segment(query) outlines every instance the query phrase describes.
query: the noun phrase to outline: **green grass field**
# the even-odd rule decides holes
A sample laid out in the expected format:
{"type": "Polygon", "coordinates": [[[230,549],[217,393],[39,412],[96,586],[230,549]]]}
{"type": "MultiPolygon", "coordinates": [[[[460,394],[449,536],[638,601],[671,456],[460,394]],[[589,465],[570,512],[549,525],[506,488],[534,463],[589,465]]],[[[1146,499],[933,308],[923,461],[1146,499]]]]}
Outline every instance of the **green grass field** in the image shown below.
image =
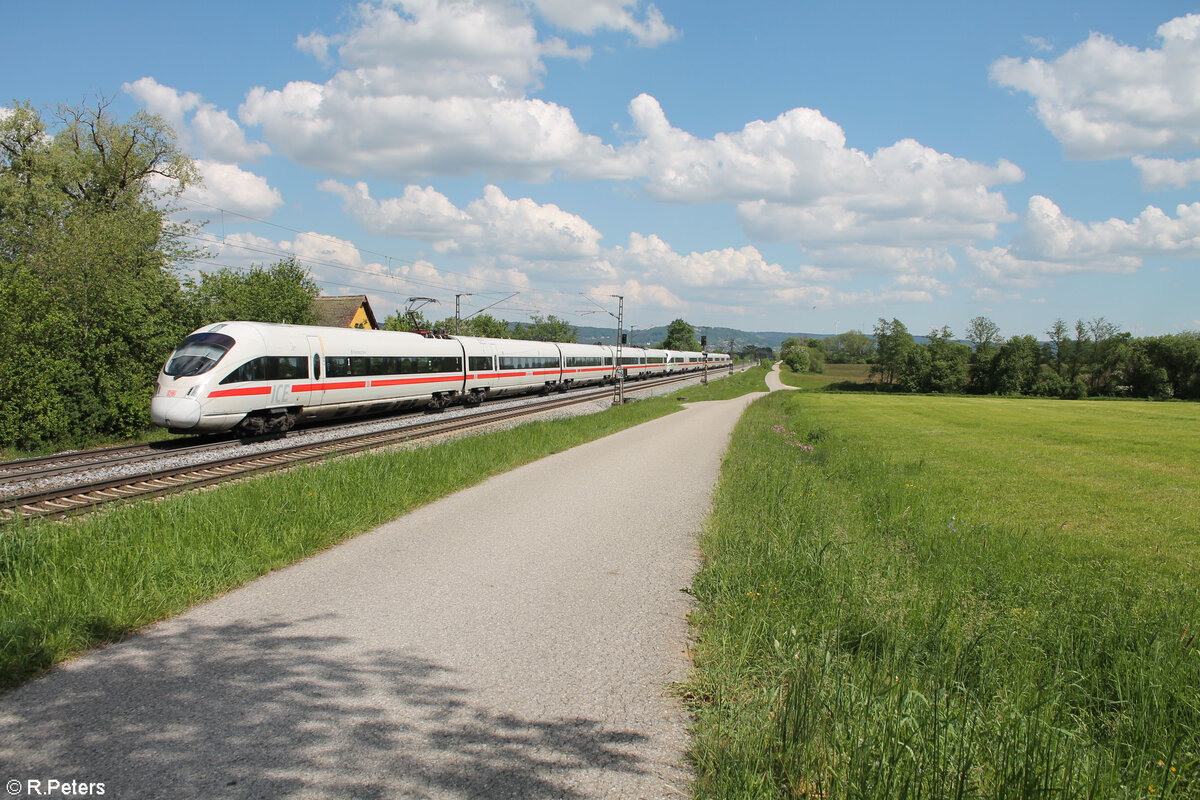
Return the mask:
{"type": "Polygon", "coordinates": [[[1192,404],[1104,403],[779,392],[751,407],[736,430],[704,540],[705,566],[695,580],[697,651],[695,676],[679,689],[699,716],[693,745],[698,797],[985,798],[1200,797],[1200,614],[1200,406],[1192,404]]]}
{"type": "Polygon", "coordinates": [[[866,364],[826,364],[822,373],[794,373],[786,365],[782,366],[780,375],[783,383],[800,389],[817,390],[823,389],[831,384],[843,382],[863,383],[868,381],[870,365],[866,364]]]}
{"type": "Polygon", "coordinates": [[[539,458],[680,409],[675,393],[694,401],[725,398],[765,389],[765,369],[758,367],[721,380],[715,376],[708,387],[692,386],[667,396],[635,402],[592,415],[534,423],[425,448],[366,455],[308,467],[199,492],[191,492],[61,522],[12,523],[0,527],[0,690],[7,689],[90,647],[117,640],[131,632],[317,552],[447,494],[539,458]]]}

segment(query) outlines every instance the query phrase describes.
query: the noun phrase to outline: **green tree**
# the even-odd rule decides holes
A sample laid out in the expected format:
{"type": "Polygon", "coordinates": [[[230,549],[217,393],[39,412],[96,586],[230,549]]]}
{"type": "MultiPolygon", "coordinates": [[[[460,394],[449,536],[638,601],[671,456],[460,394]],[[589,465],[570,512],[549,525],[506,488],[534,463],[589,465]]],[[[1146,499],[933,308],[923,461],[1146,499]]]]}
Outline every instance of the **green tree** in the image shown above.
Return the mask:
{"type": "Polygon", "coordinates": [[[16,104],[0,117],[0,321],[0,443],[30,446],[133,433],[148,424],[148,401],[158,367],[188,328],[175,266],[195,254],[183,239],[190,229],[170,221],[172,198],[197,179],[193,163],[178,147],[170,128],[158,117],[140,112],[124,123],[113,118],[103,98],[90,107],[59,106],[52,129],[29,104],[16,104]]]}
{"type": "Polygon", "coordinates": [[[1200,332],[1185,332],[1178,334],[1168,335],[1139,340],[1149,362],[1153,367],[1164,371],[1169,388],[1169,396],[1182,399],[1200,399],[1200,332]]]}
{"type": "Polygon", "coordinates": [[[992,375],[992,391],[998,394],[1007,395],[1031,394],[1039,377],[1040,370],[1041,348],[1035,337],[1028,335],[1010,337],[998,350],[992,375]]]}
{"type": "MultiPolygon", "coordinates": [[[[489,314],[478,314],[465,319],[458,320],[458,335],[491,338],[512,338],[512,326],[506,321],[497,319],[489,314]]],[[[452,317],[448,317],[434,324],[435,329],[444,330],[450,333],[454,333],[456,320],[452,317]]]]}
{"type": "Polygon", "coordinates": [[[833,336],[824,341],[828,357],[828,361],[832,363],[868,363],[875,354],[875,344],[871,337],[860,331],[853,329],[833,336]]]}
{"type": "Polygon", "coordinates": [[[961,393],[967,385],[968,364],[971,354],[970,346],[953,340],[953,333],[946,325],[939,329],[932,329],[929,334],[929,342],[924,349],[926,369],[922,377],[922,391],[940,393],[961,393]]]}
{"type": "Polygon", "coordinates": [[[311,306],[320,289],[309,272],[293,257],[288,257],[268,266],[252,265],[245,271],[227,268],[201,274],[198,281],[189,280],[186,285],[187,301],[194,315],[194,327],[227,320],[239,320],[308,325],[317,323],[311,306]]]}
{"type": "Polygon", "coordinates": [[[431,331],[435,329],[435,325],[419,310],[410,313],[406,312],[396,312],[388,315],[380,325],[380,330],[408,332],[423,331],[431,331]]]}
{"type": "Polygon", "coordinates": [[[798,337],[788,337],[781,342],[780,353],[780,359],[794,372],[798,373],[807,372],[810,366],[809,350],[798,337]]]}
{"type": "Polygon", "coordinates": [[[1070,340],[1068,330],[1062,318],[1057,318],[1051,327],[1045,331],[1049,339],[1054,361],[1054,371],[1061,376],[1064,370],[1064,363],[1065,351],[1070,340]]]}
{"type": "Polygon", "coordinates": [[[971,352],[967,367],[967,382],[966,387],[970,392],[985,393],[992,391],[993,382],[993,374],[998,347],[1002,340],[999,327],[987,317],[977,316],[969,322],[966,333],[966,338],[970,344],[971,352]]]}
{"type": "Polygon", "coordinates": [[[515,327],[513,338],[540,341],[545,341],[569,343],[577,341],[577,329],[564,320],[558,318],[553,314],[545,316],[531,315],[531,323],[518,323],[515,327]]]}
{"type": "Polygon", "coordinates": [[[892,384],[907,391],[914,391],[919,382],[920,362],[921,357],[913,337],[899,320],[894,318],[890,323],[880,317],[874,329],[877,354],[876,362],[871,369],[871,375],[882,379],[884,383],[892,384]]]}
{"type": "Polygon", "coordinates": [[[698,351],[702,348],[696,337],[693,326],[680,318],[671,322],[668,326],[667,335],[659,347],[665,349],[689,351],[698,351]]]}

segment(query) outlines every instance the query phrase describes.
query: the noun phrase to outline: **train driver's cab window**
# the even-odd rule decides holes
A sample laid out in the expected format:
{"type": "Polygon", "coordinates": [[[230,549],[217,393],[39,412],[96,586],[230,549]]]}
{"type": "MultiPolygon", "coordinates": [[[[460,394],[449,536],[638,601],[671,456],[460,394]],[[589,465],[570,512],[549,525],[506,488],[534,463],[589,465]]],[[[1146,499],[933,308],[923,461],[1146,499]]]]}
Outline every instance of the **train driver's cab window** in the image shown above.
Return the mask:
{"type": "Polygon", "coordinates": [[[187,377],[202,374],[212,369],[235,344],[235,340],[228,335],[208,332],[194,334],[186,338],[182,344],[172,354],[163,370],[165,374],[174,377],[187,377]]]}

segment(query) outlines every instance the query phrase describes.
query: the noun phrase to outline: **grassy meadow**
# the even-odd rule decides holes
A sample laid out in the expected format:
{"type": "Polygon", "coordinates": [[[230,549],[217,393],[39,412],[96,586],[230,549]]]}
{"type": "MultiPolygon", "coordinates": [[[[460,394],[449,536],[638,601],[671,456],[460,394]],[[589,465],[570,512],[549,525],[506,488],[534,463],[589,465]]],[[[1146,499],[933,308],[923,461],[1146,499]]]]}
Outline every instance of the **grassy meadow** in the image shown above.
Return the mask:
{"type": "Polygon", "coordinates": [[[1200,449],[1200,407],[1194,404],[838,394],[778,392],[748,408],[734,435],[702,545],[706,564],[695,579],[696,670],[680,691],[698,715],[691,756],[697,767],[697,798],[1144,798],[1200,796],[1200,449]]]}
{"type": "Polygon", "coordinates": [[[868,383],[870,364],[833,364],[827,363],[822,373],[795,373],[784,364],[781,368],[780,376],[782,382],[786,385],[809,390],[820,390],[832,384],[845,382],[858,383],[868,383]]]}
{"type": "MultiPolygon", "coordinates": [[[[680,409],[675,394],[633,402],[592,415],[529,423],[515,428],[456,440],[441,445],[351,457],[196,492],[190,492],[64,521],[13,522],[0,527],[0,690],[12,687],[89,648],[108,642],[230,590],[272,570],[279,569],[441,497],[528,462],[680,409]]],[[[765,389],[765,368],[758,368],[675,392],[691,401],[719,399],[765,389]]]]}

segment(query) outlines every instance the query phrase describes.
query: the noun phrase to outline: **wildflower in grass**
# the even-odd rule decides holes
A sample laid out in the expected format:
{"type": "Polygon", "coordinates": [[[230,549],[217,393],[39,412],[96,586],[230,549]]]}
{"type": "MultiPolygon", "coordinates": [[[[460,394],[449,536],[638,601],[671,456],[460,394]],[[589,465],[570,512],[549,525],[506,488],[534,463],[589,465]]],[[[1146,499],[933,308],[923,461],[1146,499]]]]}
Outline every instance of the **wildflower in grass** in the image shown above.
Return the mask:
{"type": "Polygon", "coordinates": [[[958,531],[956,524],[956,516],[952,516],[950,523],[948,525],[948,529],[953,533],[957,533],[958,531]]]}

